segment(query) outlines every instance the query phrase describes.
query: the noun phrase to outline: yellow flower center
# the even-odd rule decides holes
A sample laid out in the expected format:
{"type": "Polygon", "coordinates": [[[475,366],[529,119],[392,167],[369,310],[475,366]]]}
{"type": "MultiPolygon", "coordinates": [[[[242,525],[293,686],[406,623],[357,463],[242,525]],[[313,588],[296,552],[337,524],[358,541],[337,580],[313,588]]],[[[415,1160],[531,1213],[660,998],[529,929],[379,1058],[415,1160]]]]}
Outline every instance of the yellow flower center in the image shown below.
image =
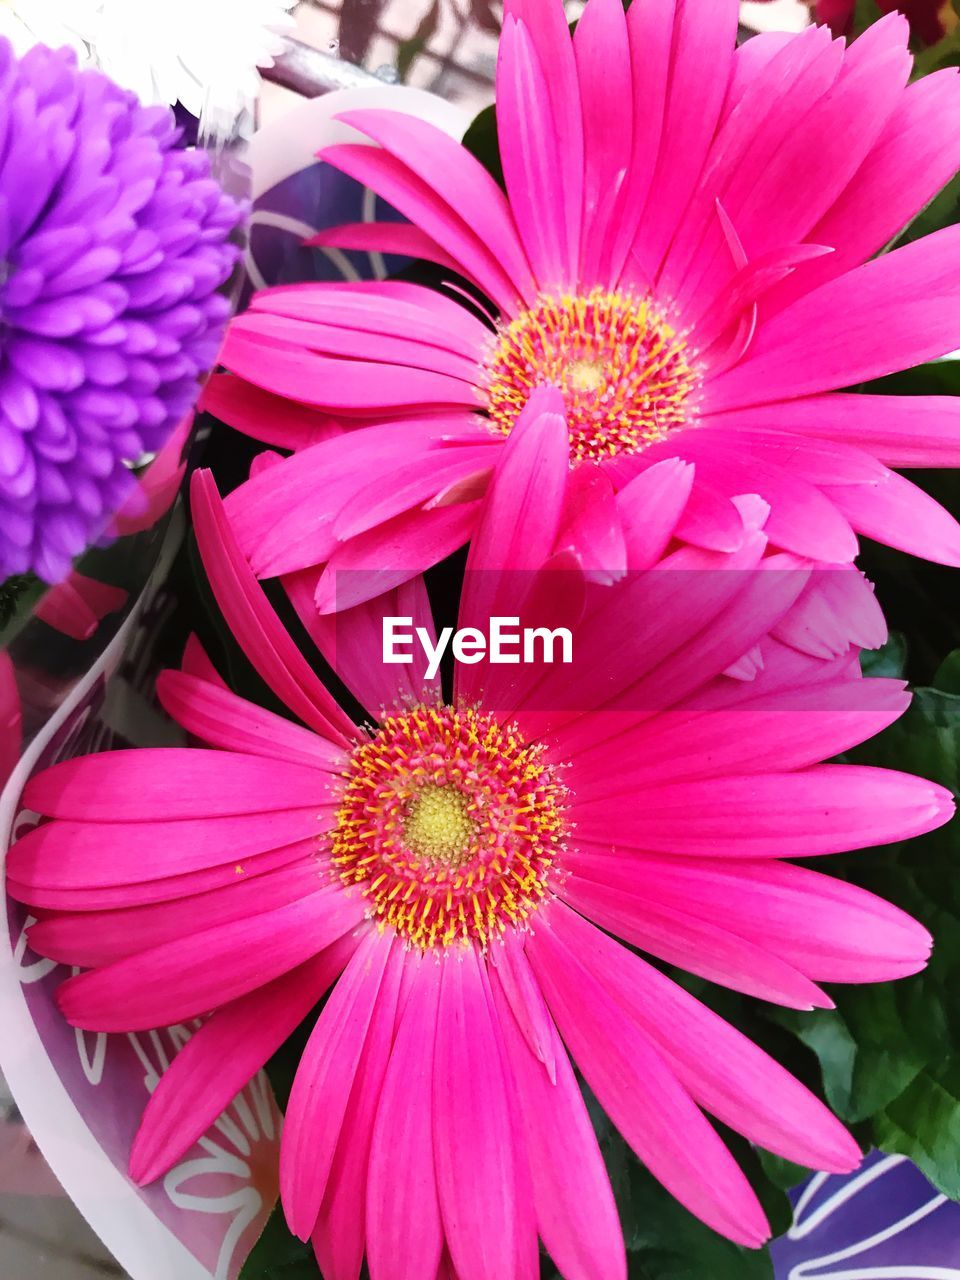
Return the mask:
{"type": "Polygon", "coordinates": [[[685,335],[678,331],[652,299],[625,293],[610,293],[598,288],[584,295],[542,296],[534,306],[500,329],[484,370],[484,394],[492,428],[509,435],[534,388],[548,383],[559,388],[567,411],[572,463],[599,462],[616,455],[635,453],[695,419],[701,375],[685,335]]]}
{"type": "Polygon", "coordinates": [[[354,749],[344,773],[344,786],[330,848],[331,861],[345,884],[358,886],[369,901],[372,918],[423,950],[460,943],[487,944],[511,928],[522,928],[547,894],[550,870],[562,849],[565,832],[565,790],[538,743],[527,743],[516,729],[472,708],[422,706],[386,718],[374,736],[354,749]]]}

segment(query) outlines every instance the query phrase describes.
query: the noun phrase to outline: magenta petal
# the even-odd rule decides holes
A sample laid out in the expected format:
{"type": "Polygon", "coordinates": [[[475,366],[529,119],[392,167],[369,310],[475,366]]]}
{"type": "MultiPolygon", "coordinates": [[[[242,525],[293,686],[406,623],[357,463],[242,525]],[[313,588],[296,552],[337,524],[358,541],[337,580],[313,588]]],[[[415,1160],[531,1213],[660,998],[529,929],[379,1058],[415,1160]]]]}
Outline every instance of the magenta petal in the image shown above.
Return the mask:
{"type": "Polygon", "coordinates": [[[293,1234],[306,1241],[313,1233],[331,1170],[352,1085],[390,959],[392,944],[375,930],[370,930],[334,989],[318,1019],[299,1064],[287,1108],[280,1163],[281,1198],[288,1223],[293,1234]]]}
{"type": "Polygon", "coordinates": [[[941,356],[960,345],[958,306],[960,299],[960,227],[948,227],[854,269],[814,290],[762,324],[747,356],[738,365],[707,383],[705,407],[709,412],[801,396],[854,385],[941,356]]]}
{"type": "MultiPolygon", "coordinates": [[[[867,451],[889,467],[960,466],[960,396],[897,396],[833,393],[739,409],[730,418],[738,430],[774,430],[845,443],[867,451]]],[[[719,426],[724,420],[722,415],[714,419],[719,426]]]]}
{"type": "Polygon", "coordinates": [[[310,766],[259,756],[184,748],[123,750],[61,762],[30,780],[24,794],[24,804],[47,816],[90,822],[124,823],[147,819],[186,819],[275,812],[316,805],[321,808],[330,803],[329,774],[310,766]]]}
{"type": "MultiPolygon", "coordinates": [[[[737,935],[713,921],[702,919],[678,906],[662,904],[622,884],[615,887],[569,875],[563,884],[562,899],[590,921],[646,952],[704,978],[761,999],[798,1009],[829,1008],[834,1004],[806,975],[758,942],[737,935]]],[[[642,884],[643,862],[639,859],[631,860],[637,884],[642,884]]]]}
{"type": "Polygon", "coordinates": [[[517,1166],[500,1032],[494,1017],[481,960],[471,946],[460,955],[448,954],[443,962],[438,1016],[433,1103],[435,1162],[440,1205],[447,1243],[459,1280],[500,1280],[515,1273],[517,1166]],[[469,1179],[462,1176],[465,1168],[472,1170],[469,1179]]]}
{"type": "Polygon", "coordinates": [[[551,928],[596,980],[603,982],[626,1016],[651,1038],[691,1095],[714,1115],[755,1142],[797,1163],[838,1172],[850,1172],[861,1163],[859,1146],[821,1101],[746,1037],[656,969],[568,909],[560,908],[551,917],[551,928]]]}
{"type": "Polygon", "coordinates": [[[722,857],[800,857],[844,851],[906,838],[934,829],[950,819],[953,811],[953,798],[945,789],[923,779],[890,770],[841,765],[819,765],[801,771],[662,784],[638,792],[635,808],[613,815],[607,801],[588,802],[575,806],[579,833],[584,839],[658,851],[722,857]]]}
{"type": "Polygon", "coordinates": [[[30,944],[34,951],[57,961],[86,968],[102,967],[132,955],[175,940],[199,928],[207,929],[292,903],[315,892],[321,884],[316,857],[305,857],[256,877],[235,874],[234,883],[196,895],[186,895],[178,900],[91,913],[57,913],[30,927],[30,944]]]}
{"type": "Polygon", "coordinates": [[[312,1241],[316,1257],[325,1280],[358,1280],[365,1250],[368,1169],[373,1127],[383,1091],[385,1076],[393,1048],[401,983],[406,975],[407,958],[400,947],[391,948],[387,969],[380,986],[351,1090],[312,1241]]]}
{"type": "Polygon", "coordinates": [[[198,1016],[250,992],[294,968],[359,924],[363,917],[363,902],[337,888],[324,888],[285,906],[189,935],[68,980],[57,991],[58,1004],[70,1024],[90,1030],[115,1031],[145,1030],[167,1026],[198,1016]]]}
{"type": "Polygon", "coordinates": [[[893,471],[888,471],[876,485],[824,485],[823,491],[859,533],[896,548],[936,562],[954,566],[960,565],[960,525],[950,513],[926,492],[893,471]]]}
{"type": "Polygon", "coordinates": [[[476,281],[487,296],[509,314],[515,309],[518,301],[518,290],[496,257],[477,235],[473,227],[457,214],[433,188],[393,155],[374,147],[347,143],[326,147],[320,157],[373,191],[421,229],[455,261],[462,264],[464,274],[476,281]]]}
{"type": "Polygon", "coordinates": [[[130,1155],[130,1177],[142,1187],[160,1177],[184,1155],[318,1002],[347,962],[356,945],[356,939],[342,938],[294,971],[220,1009],[193,1035],[161,1078],[145,1110],[130,1155]]]}
{"type": "MultiPolygon", "coordinates": [[[[564,943],[551,924],[542,914],[527,950],[549,1006],[567,1046],[607,1114],[648,1169],[681,1203],[714,1229],[741,1244],[758,1248],[770,1235],[763,1211],[744,1175],[655,1044],[628,1015],[609,990],[564,943]]],[[[568,912],[566,908],[557,907],[550,916],[568,912]]]]}
{"type": "Polygon", "coordinates": [[[313,408],[263,390],[234,375],[221,373],[213,376],[205,387],[201,404],[204,409],[239,431],[270,446],[285,449],[300,449],[342,434],[342,428],[326,414],[313,408]]]}
{"type": "MultiPolygon", "coordinates": [[[[522,1036],[496,977],[492,984],[504,1042],[517,1088],[538,1229],[546,1247],[566,1280],[626,1280],[626,1258],[622,1233],[610,1182],[587,1110],[569,1060],[551,1020],[547,1023],[550,1056],[557,1066],[552,1081],[522,1036]]],[[[525,957],[519,962],[528,967],[525,957]]]]}
{"type": "Polygon", "coordinates": [[[686,507],[694,481],[694,466],[676,458],[656,463],[642,472],[621,489],[617,497],[617,507],[625,539],[628,567],[634,571],[652,567],[666,551],[686,507]]]}
{"type": "Polygon", "coordinates": [[[367,1255],[372,1280],[435,1280],[444,1242],[434,1165],[433,1128],[434,1055],[441,969],[432,957],[409,956],[406,961],[413,971],[409,995],[402,1013],[384,1083],[373,1132],[367,1190],[367,1255]]]}
{"type": "Polygon", "coordinates": [[[522,239],[537,282],[543,291],[553,291],[575,281],[579,247],[569,217],[563,182],[565,159],[560,153],[557,135],[554,129],[547,75],[526,24],[510,16],[505,19],[499,47],[497,70],[498,131],[506,186],[522,239]]]}
{"type": "Polygon", "coordinates": [[[197,471],[191,481],[191,506],[198,546],[216,599],[225,619],[259,674],[283,702],[317,733],[341,744],[354,735],[354,726],[340,706],[310,668],[263,593],[237,543],[210,472],[197,471]]]}
{"type": "Polygon", "coordinates": [[[342,113],[338,118],[367,135],[404,163],[420,178],[430,184],[451,209],[470,225],[477,237],[492,253],[513,284],[518,298],[532,295],[530,268],[518,239],[510,208],[500,188],[482,165],[463,147],[435,126],[403,112],[363,109],[342,113]]]}
{"type": "Polygon", "coordinates": [[[313,767],[334,775],[339,774],[345,762],[343,749],[305,728],[253,704],[225,689],[182,672],[164,671],[157,679],[157,697],[164,709],[186,730],[213,746],[236,752],[241,752],[313,767]]]}

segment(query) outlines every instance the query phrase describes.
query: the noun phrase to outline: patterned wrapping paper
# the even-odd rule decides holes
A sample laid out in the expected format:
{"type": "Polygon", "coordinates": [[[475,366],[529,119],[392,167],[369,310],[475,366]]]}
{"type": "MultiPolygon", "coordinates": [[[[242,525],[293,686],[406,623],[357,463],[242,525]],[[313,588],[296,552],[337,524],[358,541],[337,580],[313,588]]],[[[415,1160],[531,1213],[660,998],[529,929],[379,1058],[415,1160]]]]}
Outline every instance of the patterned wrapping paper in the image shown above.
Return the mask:
{"type": "Polygon", "coordinates": [[[772,1246],[778,1280],[960,1280],[960,1206],[937,1192],[920,1172],[903,1157],[873,1153],[859,1172],[848,1177],[817,1175],[796,1195],[795,1222],[788,1235],[772,1246]]]}

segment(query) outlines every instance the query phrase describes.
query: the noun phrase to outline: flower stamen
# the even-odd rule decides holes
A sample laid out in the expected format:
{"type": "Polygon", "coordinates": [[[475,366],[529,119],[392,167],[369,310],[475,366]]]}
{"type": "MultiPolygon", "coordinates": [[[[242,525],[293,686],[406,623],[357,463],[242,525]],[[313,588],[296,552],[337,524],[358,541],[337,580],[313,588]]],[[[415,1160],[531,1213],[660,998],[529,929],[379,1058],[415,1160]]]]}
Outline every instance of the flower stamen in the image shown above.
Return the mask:
{"type": "Polygon", "coordinates": [[[701,374],[686,336],[675,328],[652,298],[595,289],[585,295],[541,296],[535,304],[501,329],[486,364],[484,390],[491,427],[507,436],[535,387],[547,384],[556,386],[564,397],[569,430],[572,463],[599,462],[617,455],[635,453],[695,419],[701,374]]]}
{"type": "Polygon", "coordinates": [[[355,749],[344,772],[344,787],[330,848],[331,861],[345,884],[359,886],[369,902],[373,919],[422,950],[462,943],[479,943],[483,947],[512,927],[522,928],[549,892],[547,879],[565,838],[565,791],[539,744],[525,742],[515,725],[501,725],[493,716],[468,708],[422,706],[386,718],[375,735],[355,749]]]}

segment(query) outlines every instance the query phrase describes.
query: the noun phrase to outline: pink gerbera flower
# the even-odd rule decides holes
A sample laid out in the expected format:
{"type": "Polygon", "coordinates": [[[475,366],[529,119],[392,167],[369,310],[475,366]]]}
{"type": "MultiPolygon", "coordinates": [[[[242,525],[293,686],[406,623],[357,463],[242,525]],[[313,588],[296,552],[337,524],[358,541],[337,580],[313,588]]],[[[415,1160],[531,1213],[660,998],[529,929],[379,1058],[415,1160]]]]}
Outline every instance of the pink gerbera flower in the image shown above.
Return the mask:
{"type": "MultiPolygon", "coordinates": [[[[380,663],[380,614],[409,615],[430,626],[422,580],[341,616],[344,679],[380,723],[361,730],[335,703],[272,612],[235,543],[208,474],[193,482],[195,528],[218,604],[257,670],[301,724],[270,713],[230,693],[193,645],[184,671],[167,673],[158,686],[163,706],[206,748],[121,751],[62,763],[31,780],[23,803],[49,819],[10,851],[9,890],[41,917],[29,936],[38,953],[89,969],[60,987],[59,1003],[72,1024],[101,1032],[151,1028],[212,1013],[168,1070],[150,1101],[132,1154],[132,1176],[146,1183],[179,1158],[328,991],[302,1059],[285,1116],[280,1189],[291,1229],[314,1242],[326,1280],[355,1280],[365,1252],[372,1280],[534,1280],[539,1236],[569,1280],[624,1280],[626,1263],[614,1200],[570,1058],[641,1159],[688,1208],[730,1239],[756,1247],[769,1235],[763,1210],[703,1111],[783,1156],[818,1169],[851,1170],[858,1147],[821,1103],[767,1055],[612,935],[698,974],[791,1007],[830,1004],[817,982],[886,980],[922,969],[931,939],[918,923],[865,891],[780,860],[902,838],[939,826],[953,807],[941,787],[894,771],[818,763],[891,723],[908,701],[901,683],[825,672],[816,686],[784,656],[767,664],[762,688],[720,674],[789,610],[807,574],[643,572],[614,587],[583,585],[573,667],[458,665],[450,699],[416,667],[380,663]]],[[[550,413],[526,418],[503,450],[461,601],[461,623],[474,624],[502,608],[517,547],[531,567],[555,543],[563,488],[538,463],[567,442],[564,420],[550,413]]],[[[531,569],[529,600],[545,601],[552,571],[531,569]]]]}
{"type": "Polygon", "coordinates": [[[710,548],[731,550],[742,532],[731,498],[757,492],[773,508],[766,528],[773,545],[819,561],[850,563],[862,534],[934,560],[960,564],[960,529],[950,515],[889,467],[955,465],[960,457],[960,410],[956,398],[857,395],[841,390],[960,347],[960,228],[952,227],[869,262],[956,171],[960,146],[941,126],[960,111],[960,82],[952,69],[911,84],[906,20],[892,14],[847,48],[824,28],[758,37],[736,49],[737,0],[636,0],[625,14],[619,0],[590,0],[571,40],[559,0],[508,2],[497,75],[497,112],[506,194],[465,149],[431,125],[394,110],[354,110],[341,117],[377,145],[342,144],[323,151],[324,159],[376,191],[410,220],[410,225],[356,225],[324,234],[325,244],[379,249],[431,259],[470,281],[485,301],[476,309],[457,288],[444,293],[406,282],[292,285],[264,291],[233,324],[221,359],[231,373],[211,385],[206,404],[232,425],[297,455],[248,484],[228,505],[242,546],[260,578],[327,564],[317,604],[332,607],[331,575],[339,568],[396,566],[413,573],[435,563],[469,538],[486,478],[534,388],[551,383],[565,399],[573,468],[600,475],[594,494],[616,489],[666,457],[695,464],[696,483],[682,530],[710,548]]]}

